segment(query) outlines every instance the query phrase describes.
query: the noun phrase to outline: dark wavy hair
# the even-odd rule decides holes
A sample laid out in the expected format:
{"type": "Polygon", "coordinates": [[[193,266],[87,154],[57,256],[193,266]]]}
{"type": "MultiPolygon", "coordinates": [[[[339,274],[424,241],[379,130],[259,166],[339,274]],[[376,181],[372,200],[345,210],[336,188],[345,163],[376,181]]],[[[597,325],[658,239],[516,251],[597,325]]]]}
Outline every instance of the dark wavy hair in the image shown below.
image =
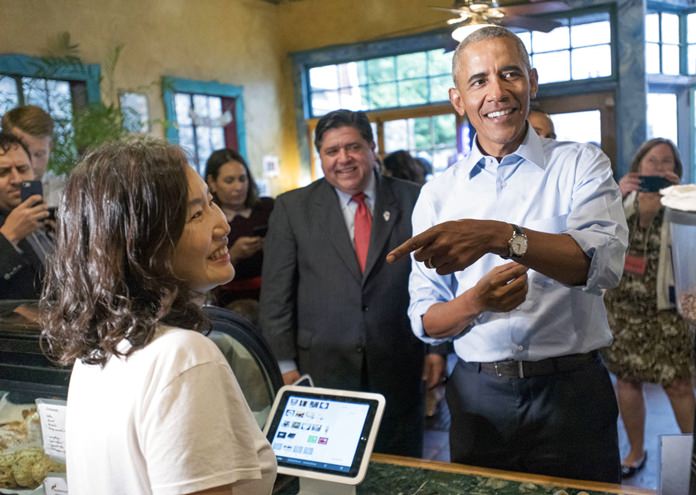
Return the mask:
{"type": "Polygon", "coordinates": [[[353,111],[345,109],[339,109],[328,113],[320,118],[315,129],[315,139],[314,139],[316,150],[320,151],[324,135],[328,130],[344,127],[352,127],[356,129],[364,140],[370,145],[374,145],[374,140],[372,128],[368,117],[366,113],[362,111],[353,111]]]}
{"type": "Polygon", "coordinates": [[[637,172],[639,171],[641,160],[656,146],[662,144],[669,146],[672,151],[675,163],[674,172],[679,178],[682,178],[683,170],[683,166],[677,146],[670,140],[665,138],[653,138],[643,143],[639,148],[634,157],[629,172],[637,172]]]}
{"type": "Polygon", "coordinates": [[[107,144],[87,154],[70,175],[59,207],[56,250],[49,266],[40,304],[42,330],[42,348],[49,357],[62,364],[69,364],[78,359],[86,363],[104,365],[111,356],[127,356],[151,343],[159,322],[201,331],[207,329],[207,321],[193,298],[193,292],[173,273],[172,260],[175,247],[182,234],[186,222],[188,187],[186,174],[187,158],[179,147],[157,140],[143,138],[107,144]],[[117,347],[124,338],[132,345],[124,352],[117,347]]]}
{"type": "MultiPolygon", "coordinates": [[[[233,161],[240,163],[245,169],[249,185],[244,205],[248,208],[253,208],[257,203],[259,199],[259,190],[247,163],[243,157],[235,150],[229,148],[217,149],[211,154],[206,163],[205,176],[206,182],[210,176],[213,180],[217,180],[220,169],[223,165],[233,161]]],[[[220,204],[219,200],[213,192],[213,195],[217,203],[220,204]]]]}
{"type": "Polygon", "coordinates": [[[425,177],[426,173],[424,168],[407,150],[399,150],[391,153],[386,156],[383,161],[383,165],[387,175],[416,183],[421,185],[425,183],[425,177]]]}
{"type": "Polygon", "coordinates": [[[0,132],[0,133],[0,149],[2,152],[2,154],[6,154],[15,146],[20,148],[24,150],[31,161],[31,155],[25,143],[20,139],[14,135],[4,131],[0,132]]]}

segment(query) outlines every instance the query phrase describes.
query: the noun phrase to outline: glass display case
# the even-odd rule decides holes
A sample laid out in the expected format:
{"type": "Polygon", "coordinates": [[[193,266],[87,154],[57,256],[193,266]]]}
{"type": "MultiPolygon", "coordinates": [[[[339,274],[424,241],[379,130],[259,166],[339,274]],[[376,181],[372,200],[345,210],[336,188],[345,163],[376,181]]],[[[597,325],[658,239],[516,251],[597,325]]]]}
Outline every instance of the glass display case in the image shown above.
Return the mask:
{"type": "MultiPolygon", "coordinates": [[[[40,329],[36,319],[37,314],[36,301],[0,301],[0,494],[40,494],[44,492],[39,485],[48,470],[60,472],[63,466],[52,464],[41,449],[39,421],[35,399],[66,399],[71,369],[55,365],[42,354],[39,342],[40,329]]],[[[213,325],[208,335],[222,351],[235,374],[247,401],[260,427],[264,425],[277,391],[282,385],[282,378],[276,362],[266,344],[251,323],[231,311],[211,306],[203,309],[213,325]]]]}

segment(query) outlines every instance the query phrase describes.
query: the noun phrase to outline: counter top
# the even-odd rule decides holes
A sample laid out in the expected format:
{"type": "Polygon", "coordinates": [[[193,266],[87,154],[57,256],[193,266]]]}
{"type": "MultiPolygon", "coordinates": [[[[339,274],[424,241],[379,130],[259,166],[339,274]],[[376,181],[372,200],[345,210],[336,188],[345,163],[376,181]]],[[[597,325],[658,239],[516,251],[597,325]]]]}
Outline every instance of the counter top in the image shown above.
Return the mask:
{"type": "MultiPolygon", "coordinates": [[[[604,483],[584,481],[497,470],[457,464],[380,454],[373,454],[365,481],[357,489],[357,494],[368,495],[413,495],[458,495],[462,494],[491,495],[607,495],[612,494],[635,495],[656,495],[655,491],[647,489],[604,483]]],[[[274,492],[280,495],[297,494],[298,486],[295,481],[274,492]]]]}

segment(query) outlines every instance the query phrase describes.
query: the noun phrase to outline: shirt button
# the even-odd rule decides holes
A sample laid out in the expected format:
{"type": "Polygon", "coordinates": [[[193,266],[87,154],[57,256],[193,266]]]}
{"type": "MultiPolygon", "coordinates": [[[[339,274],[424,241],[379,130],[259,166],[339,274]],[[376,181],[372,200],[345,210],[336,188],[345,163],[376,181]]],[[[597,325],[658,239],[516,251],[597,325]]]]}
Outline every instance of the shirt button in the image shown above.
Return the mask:
{"type": "Polygon", "coordinates": [[[518,345],[516,348],[516,350],[520,352],[524,350],[524,347],[522,345],[518,345]]]}
{"type": "Polygon", "coordinates": [[[364,351],[364,347],[362,345],[358,345],[356,348],[356,351],[360,353],[362,353],[364,351]]]}
{"type": "Polygon", "coordinates": [[[369,308],[367,305],[363,305],[361,309],[362,309],[363,312],[367,312],[369,308]]]}

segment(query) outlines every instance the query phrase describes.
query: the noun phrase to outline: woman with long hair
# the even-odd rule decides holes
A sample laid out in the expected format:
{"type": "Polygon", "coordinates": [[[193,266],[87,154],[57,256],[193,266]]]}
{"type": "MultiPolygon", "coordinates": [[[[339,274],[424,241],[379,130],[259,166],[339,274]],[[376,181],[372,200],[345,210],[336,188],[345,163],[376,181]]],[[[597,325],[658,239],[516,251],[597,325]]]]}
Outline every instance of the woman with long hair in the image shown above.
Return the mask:
{"type": "Polygon", "coordinates": [[[274,454],[256,423],[228,363],[213,342],[200,333],[209,326],[200,308],[205,292],[234,278],[227,247],[228,225],[201,178],[191,169],[181,148],[159,141],[142,140],[108,144],[88,154],[70,175],[59,209],[56,254],[49,271],[41,302],[44,350],[60,363],[73,366],[68,393],[66,423],[67,471],[70,494],[258,494],[271,492],[276,470],[274,454]]]}
{"type": "Polygon", "coordinates": [[[206,180],[215,200],[222,210],[231,228],[229,239],[230,258],[237,272],[234,280],[221,286],[214,291],[216,303],[224,307],[233,301],[248,300],[258,301],[260,293],[263,256],[263,239],[274,203],[272,198],[259,196],[259,190],[246,162],[242,156],[234,150],[226,148],[214,151],[207,161],[205,174],[206,180]]]}
{"type": "Polygon", "coordinates": [[[678,425],[683,433],[693,432],[694,404],[691,351],[693,336],[676,310],[673,298],[674,284],[669,223],[665,221],[659,192],[641,189],[640,176],[660,176],[677,185],[680,181],[683,169],[677,148],[669,139],[655,138],[644,143],[637,152],[629,172],[618,182],[623,195],[629,231],[629,244],[623,276],[618,287],[607,292],[605,297],[610,325],[614,335],[614,342],[604,355],[608,368],[617,376],[616,387],[620,412],[631,448],[622,461],[622,478],[631,478],[645,465],[647,453],[644,448],[644,436],[646,412],[643,391],[643,382],[658,383],[663,387],[670,401],[678,425]]]}

